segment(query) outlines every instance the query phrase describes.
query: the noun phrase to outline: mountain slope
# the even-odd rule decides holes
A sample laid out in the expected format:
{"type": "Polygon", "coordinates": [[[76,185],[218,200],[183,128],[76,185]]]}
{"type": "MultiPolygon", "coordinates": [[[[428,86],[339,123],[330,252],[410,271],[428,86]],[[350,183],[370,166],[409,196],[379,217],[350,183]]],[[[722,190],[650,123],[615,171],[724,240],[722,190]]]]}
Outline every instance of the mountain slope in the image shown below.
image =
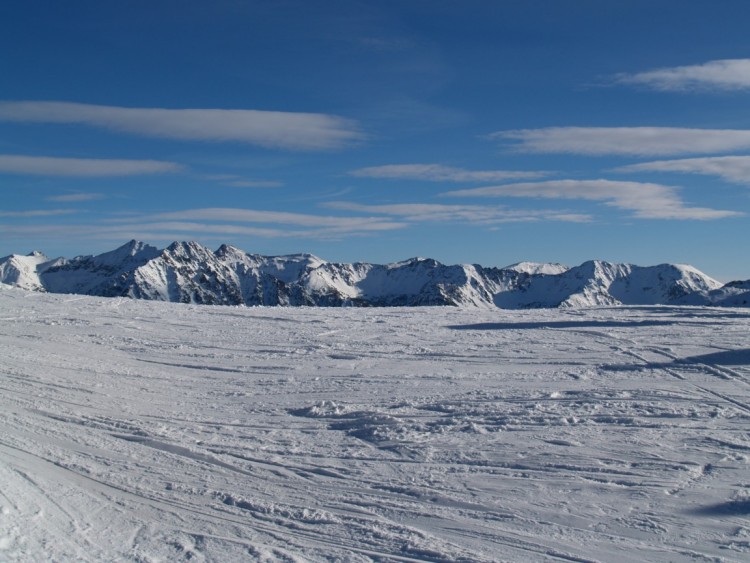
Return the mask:
{"type": "Polygon", "coordinates": [[[477,265],[445,265],[432,259],[416,258],[385,265],[362,263],[344,264],[327,262],[311,254],[264,257],[224,244],[216,252],[195,242],[175,242],[163,250],[134,240],[115,250],[100,255],[51,260],[39,252],[26,256],[12,255],[0,260],[0,282],[32,290],[105,296],[125,296],[140,299],[202,304],[288,306],[456,306],[497,307],[510,309],[628,305],[698,305],[747,306],[750,295],[750,282],[735,282],[724,286],[691,266],[666,264],[648,267],[591,260],[573,268],[557,264],[520,263],[504,268],[487,268],[477,265]]]}
{"type": "Polygon", "coordinates": [[[682,305],[708,305],[707,293],[721,287],[720,283],[689,266],[665,264],[648,267],[641,267],[628,264],[616,264],[600,261],[589,261],[556,275],[531,275],[517,289],[495,295],[495,305],[505,308],[587,307],[621,305],[652,305],[659,304],[682,305]]]}
{"type": "Polygon", "coordinates": [[[551,275],[555,275],[563,273],[569,269],[569,267],[558,263],[542,263],[523,261],[504,267],[505,270],[512,270],[521,273],[525,273],[531,275],[542,274],[551,275]]]}
{"type": "Polygon", "coordinates": [[[730,282],[723,286],[708,293],[707,298],[711,305],[729,307],[750,307],[750,279],[743,281],[736,281],[730,282]]]}
{"type": "Polygon", "coordinates": [[[14,254],[0,259],[0,282],[10,285],[29,290],[40,291],[46,291],[45,285],[40,278],[39,272],[58,264],[64,259],[51,260],[41,252],[35,251],[25,256],[14,254]]]}
{"type": "Polygon", "coordinates": [[[137,241],[133,240],[112,251],[96,256],[82,256],[69,260],[61,260],[53,265],[42,265],[39,269],[39,277],[45,289],[52,293],[67,293],[112,296],[120,295],[118,289],[120,281],[136,268],[146,263],[160,253],[157,248],[137,241]]]}

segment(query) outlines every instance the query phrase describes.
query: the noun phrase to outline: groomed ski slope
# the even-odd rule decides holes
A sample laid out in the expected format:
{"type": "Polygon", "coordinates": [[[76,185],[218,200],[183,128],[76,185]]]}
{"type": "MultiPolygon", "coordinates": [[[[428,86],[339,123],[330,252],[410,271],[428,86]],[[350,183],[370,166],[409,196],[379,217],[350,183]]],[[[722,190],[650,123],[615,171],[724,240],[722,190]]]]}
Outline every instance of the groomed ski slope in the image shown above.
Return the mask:
{"type": "Polygon", "coordinates": [[[452,308],[386,309],[232,308],[44,294],[5,288],[0,291],[0,561],[166,561],[748,561],[750,551],[750,310],[644,307],[571,310],[496,311],[452,308]]]}

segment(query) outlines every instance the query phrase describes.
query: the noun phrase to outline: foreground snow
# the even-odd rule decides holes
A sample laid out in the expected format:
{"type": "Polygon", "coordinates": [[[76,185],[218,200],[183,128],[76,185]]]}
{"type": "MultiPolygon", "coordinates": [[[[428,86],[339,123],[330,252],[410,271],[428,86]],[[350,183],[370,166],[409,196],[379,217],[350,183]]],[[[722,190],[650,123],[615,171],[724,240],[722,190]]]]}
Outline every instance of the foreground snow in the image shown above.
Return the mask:
{"type": "Polygon", "coordinates": [[[125,560],[448,561],[546,560],[603,561],[738,561],[750,559],[750,473],[750,316],[746,310],[653,307],[576,310],[509,311],[445,308],[393,309],[247,309],[43,294],[3,288],[0,299],[0,560],[125,560]]]}

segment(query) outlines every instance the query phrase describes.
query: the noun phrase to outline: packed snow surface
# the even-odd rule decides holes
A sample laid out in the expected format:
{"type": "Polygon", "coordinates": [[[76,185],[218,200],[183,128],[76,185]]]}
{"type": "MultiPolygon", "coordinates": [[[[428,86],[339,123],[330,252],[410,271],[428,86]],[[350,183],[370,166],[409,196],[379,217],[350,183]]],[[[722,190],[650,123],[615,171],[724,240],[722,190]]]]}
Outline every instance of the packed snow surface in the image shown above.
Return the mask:
{"type": "Polygon", "coordinates": [[[744,309],[648,307],[510,311],[437,307],[360,309],[212,307],[126,299],[47,294],[4,287],[0,297],[0,561],[235,561],[748,561],[750,554],[750,316],[744,309]]]}

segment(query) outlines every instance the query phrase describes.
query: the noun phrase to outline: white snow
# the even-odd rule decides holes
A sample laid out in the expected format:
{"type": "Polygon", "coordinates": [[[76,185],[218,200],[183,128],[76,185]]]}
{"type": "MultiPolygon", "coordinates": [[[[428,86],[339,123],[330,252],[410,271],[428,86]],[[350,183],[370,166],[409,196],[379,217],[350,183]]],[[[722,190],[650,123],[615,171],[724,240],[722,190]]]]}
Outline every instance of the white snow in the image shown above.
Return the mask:
{"type": "Polygon", "coordinates": [[[707,305],[709,292],[722,288],[722,284],[690,266],[666,264],[644,267],[628,264],[619,264],[593,260],[556,275],[534,275],[522,282],[519,288],[495,294],[494,299],[496,306],[504,308],[548,308],[552,307],[573,308],[618,305],[655,305],[660,304],[683,305],[707,305]]]}
{"type": "Polygon", "coordinates": [[[507,311],[471,308],[254,308],[185,305],[160,302],[37,293],[4,286],[0,288],[0,557],[2,561],[104,561],[748,561],[750,555],[750,315],[746,309],[650,307],[507,311]]]}
{"type": "Polygon", "coordinates": [[[538,275],[542,274],[547,275],[556,275],[561,274],[567,271],[570,267],[557,263],[543,263],[523,261],[504,267],[503,269],[515,271],[519,273],[525,273],[531,275],[538,275]]]}
{"type": "Polygon", "coordinates": [[[428,258],[418,258],[382,265],[364,263],[344,264],[330,263],[310,254],[267,256],[251,254],[226,244],[215,251],[196,242],[175,242],[162,251],[144,243],[132,240],[119,248],[104,254],[49,261],[41,254],[0,258],[0,282],[27,289],[57,293],[103,296],[125,296],[143,299],[197,304],[291,306],[435,306],[442,305],[510,308],[578,308],[619,305],[709,305],[739,307],[746,306],[750,297],[750,291],[741,281],[724,286],[691,266],[666,264],[647,267],[590,260],[572,268],[558,264],[521,262],[503,269],[464,264],[448,266],[428,258]]]}
{"type": "Polygon", "coordinates": [[[7,284],[24,289],[42,291],[45,289],[39,277],[38,270],[50,264],[49,258],[39,251],[35,251],[25,256],[16,254],[0,258],[0,280],[7,284]]]}

